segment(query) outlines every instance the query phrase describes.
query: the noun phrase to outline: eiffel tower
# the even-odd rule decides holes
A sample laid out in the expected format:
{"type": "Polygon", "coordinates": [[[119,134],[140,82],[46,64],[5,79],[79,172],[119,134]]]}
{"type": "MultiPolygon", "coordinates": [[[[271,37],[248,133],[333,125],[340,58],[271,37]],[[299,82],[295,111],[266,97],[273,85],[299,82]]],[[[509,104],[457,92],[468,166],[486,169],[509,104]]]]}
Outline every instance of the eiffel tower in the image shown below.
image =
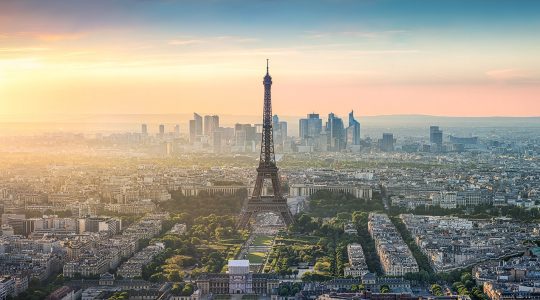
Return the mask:
{"type": "Polygon", "coordinates": [[[239,218],[238,227],[245,229],[249,227],[251,217],[264,212],[272,212],[281,217],[286,226],[293,223],[293,218],[286,201],[281,192],[281,188],[275,158],[273,139],[273,130],[271,100],[271,91],[272,79],[269,74],[268,59],[267,60],[267,72],[263,80],[264,88],[264,97],[263,124],[260,157],[255,186],[252,194],[244,204],[239,218]],[[271,180],[273,195],[261,195],[264,182],[267,179],[271,180]]]}

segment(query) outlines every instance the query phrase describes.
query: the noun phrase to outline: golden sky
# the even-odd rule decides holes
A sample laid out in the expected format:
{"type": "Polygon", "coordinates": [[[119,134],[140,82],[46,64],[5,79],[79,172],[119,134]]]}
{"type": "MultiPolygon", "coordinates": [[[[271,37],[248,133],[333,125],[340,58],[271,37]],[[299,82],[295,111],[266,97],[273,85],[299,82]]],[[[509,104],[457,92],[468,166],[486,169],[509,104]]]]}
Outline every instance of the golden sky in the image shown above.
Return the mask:
{"type": "Polygon", "coordinates": [[[540,116],[540,50],[538,1],[522,1],[519,7],[508,1],[478,1],[471,5],[466,1],[414,1],[420,9],[404,6],[402,1],[300,1],[290,4],[279,1],[99,1],[8,1],[0,1],[0,114],[64,114],[87,113],[107,114],[166,113],[188,113],[194,111],[205,113],[256,115],[260,113],[263,93],[262,84],[266,58],[270,58],[270,72],[274,81],[273,90],[274,112],[283,115],[303,115],[312,111],[324,114],[332,111],[341,115],[353,109],[357,115],[418,114],[461,116],[540,116]]]}

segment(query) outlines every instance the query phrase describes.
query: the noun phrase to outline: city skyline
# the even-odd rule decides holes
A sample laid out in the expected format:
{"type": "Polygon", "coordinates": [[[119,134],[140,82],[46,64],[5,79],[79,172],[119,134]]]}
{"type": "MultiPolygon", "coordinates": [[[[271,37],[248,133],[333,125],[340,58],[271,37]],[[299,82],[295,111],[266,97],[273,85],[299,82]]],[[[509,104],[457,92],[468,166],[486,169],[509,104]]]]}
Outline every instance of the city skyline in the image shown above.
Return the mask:
{"type": "Polygon", "coordinates": [[[3,115],[89,114],[188,113],[196,111],[224,114],[258,115],[260,111],[259,71],[269,57],[276,77],[274,92],[274,111],[280,115],[305,115],[308,111],[329,112],[344,115],[353,109],[359,117],[374,115],[414,114],[450,116],[539,116],[540,106],[536,96],[540,91],[540,62],[536,55],[540,46],[535,30],[540,24],[538,2],[482,1],[472,3],[461,1],[416,2],[376,1],[332,1],[306,2],[224,1],[190,2],[165,1],[69,2],[57,0],[44,3],[33,1],[0,3],[0,110],[3,115]]]}
{"type": "Polygon", "coordinates": [[[540,103],[536,100],[540,86],[537,27],[540,23],[540,2],[478,1],[373,0],[259,1],[237,0],[92,0],[0,0],[0,300],[123,300],[127,299],[184,300],[242,299],[281,300],[479,300],[540,299],[540,103]]]}

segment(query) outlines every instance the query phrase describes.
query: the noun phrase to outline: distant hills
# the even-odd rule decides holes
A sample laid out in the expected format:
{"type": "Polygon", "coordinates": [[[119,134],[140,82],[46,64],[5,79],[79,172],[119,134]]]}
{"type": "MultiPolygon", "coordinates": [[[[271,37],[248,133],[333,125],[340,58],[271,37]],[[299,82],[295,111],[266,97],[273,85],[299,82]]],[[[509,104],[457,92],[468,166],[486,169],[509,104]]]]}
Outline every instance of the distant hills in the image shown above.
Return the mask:
{"type": "Polygon", "coordinates": [[[502,117],[498,116],[488,117],[455,117],[441,116],[419,115],[383,115],[379,116],[368,116],[358,118],[366,124],[376,124],[385,126],[389,126],[391,124],[405,126],[418,126],[420,127],[432,125],[437,125],[445,127],[475,127],[479,126],[486,127],[536,127],[540,126],[540,116],[534,117],[502,117]]]}

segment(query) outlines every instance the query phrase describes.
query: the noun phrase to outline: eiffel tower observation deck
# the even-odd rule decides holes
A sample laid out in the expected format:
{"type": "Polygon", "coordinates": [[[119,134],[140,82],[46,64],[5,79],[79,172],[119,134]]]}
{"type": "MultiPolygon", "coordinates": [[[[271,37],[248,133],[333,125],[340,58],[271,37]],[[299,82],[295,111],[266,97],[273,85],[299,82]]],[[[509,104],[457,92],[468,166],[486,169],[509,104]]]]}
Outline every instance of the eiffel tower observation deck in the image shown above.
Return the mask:
{"type": "Polygon", "coordinates": [[[255,185],[252,195],[247,200],[244,204],[239,219],[238,228],[248,228],[252,217],[260,213],[271,212],[279,216],[286,225],[293,224],[293,218],[286,201],[281,192],[281,187],[275,158],[273,138],[271,95],[272,78],[269,73],[268,58],[267,61],[267,71],[263,80],[264,92],[263,125],[261,141],[261,147],[259,163],[255,185]],[[262,190],[266,180],[271,181],[271,191],[272,195],[262,195],[262,190]]]}

